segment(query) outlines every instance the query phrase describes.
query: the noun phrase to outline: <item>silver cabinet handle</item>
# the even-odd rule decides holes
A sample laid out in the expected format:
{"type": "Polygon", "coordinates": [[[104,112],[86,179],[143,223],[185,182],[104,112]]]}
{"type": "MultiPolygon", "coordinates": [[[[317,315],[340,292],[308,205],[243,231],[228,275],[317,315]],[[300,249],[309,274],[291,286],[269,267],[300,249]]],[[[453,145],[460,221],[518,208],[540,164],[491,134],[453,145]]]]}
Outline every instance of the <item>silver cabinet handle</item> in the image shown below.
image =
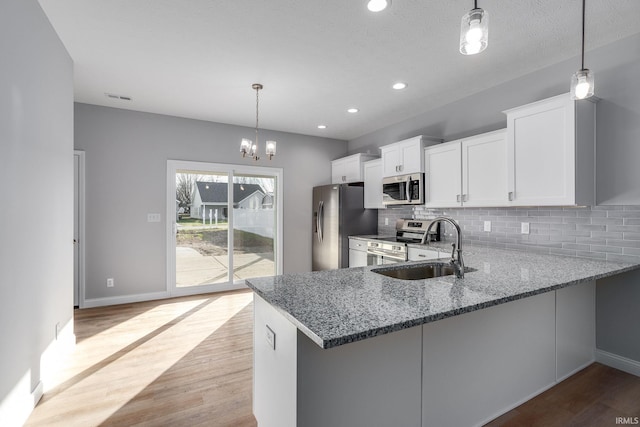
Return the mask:
{"type": "Polygon", "coordinates": [[[463,202],[467,202],[468,200],[468,196],[467,194],[463,194],[462,196],[462,200],[463,202]]]}
{"type": "Polygon", "coordinates": [[[514,197],[514,192],[508,192],[508,199],[509,201],[513,201],[514,197]]]}
{"type": "Polygon", "coordinates": [[[457,195],[456,196],[456,200],[457,202],[461,202],[461,195],[459,194],[457,195]]]}

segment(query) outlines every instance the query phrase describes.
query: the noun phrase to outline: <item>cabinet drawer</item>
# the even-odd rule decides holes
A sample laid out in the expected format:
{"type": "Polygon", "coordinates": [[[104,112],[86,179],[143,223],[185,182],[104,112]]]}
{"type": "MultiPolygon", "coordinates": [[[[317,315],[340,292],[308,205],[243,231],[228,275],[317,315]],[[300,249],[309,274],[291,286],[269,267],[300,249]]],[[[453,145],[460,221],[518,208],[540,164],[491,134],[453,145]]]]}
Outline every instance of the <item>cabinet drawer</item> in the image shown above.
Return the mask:
{"type": "Polygon", "coordinates": [[[366,251],[367,249],[367,242],[364,240],[350,238],[349,241],[349,249],[359,250],[362,251],[366,251]]]}
{"type": "Polygon", "coordinates": [[[415,261],[435,259],[440,258],[440,253],[437,249],[433,248],[422,248],[408,247],[408,261],[415,261]]]}

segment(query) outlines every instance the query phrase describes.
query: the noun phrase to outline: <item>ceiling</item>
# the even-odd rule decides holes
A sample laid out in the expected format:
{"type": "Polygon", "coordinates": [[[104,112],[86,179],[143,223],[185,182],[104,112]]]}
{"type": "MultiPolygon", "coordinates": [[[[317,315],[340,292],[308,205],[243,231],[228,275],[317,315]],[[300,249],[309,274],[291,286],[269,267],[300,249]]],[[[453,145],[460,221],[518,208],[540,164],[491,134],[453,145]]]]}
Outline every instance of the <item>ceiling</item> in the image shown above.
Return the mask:
{"type": "MultiPolygon", "coordinates": [[[[265,85],[260,94],[260,128],[350,140],[573,56],[579,69],[581,0],[480,0],[478,5],[490,14],[488,49],[475,56],[462,56],[458,51],[460,19],[474,5],[472,0],[395,0],[390,8],[377,14],[368,11],[365,0],[39,0],[74,61],[75,100],[79,102],[253,127],[255,123],[255,91],[250,87],[254,82],[265,85]],[[402,91],[393,90],[390,85],[401,80],[409,85],[402,91]],[[105,92],[131,97],[131,101],[107,98],[105,92]],[[360,110],[356,115],[345,112],[350,106],[360,110]],[[318,124],[328,125],[326,130],[317,129],[318,124]]],[[[587,2],[586,43],[587,51],[639,32],[640,0],[591,0],[587,2]]]]}

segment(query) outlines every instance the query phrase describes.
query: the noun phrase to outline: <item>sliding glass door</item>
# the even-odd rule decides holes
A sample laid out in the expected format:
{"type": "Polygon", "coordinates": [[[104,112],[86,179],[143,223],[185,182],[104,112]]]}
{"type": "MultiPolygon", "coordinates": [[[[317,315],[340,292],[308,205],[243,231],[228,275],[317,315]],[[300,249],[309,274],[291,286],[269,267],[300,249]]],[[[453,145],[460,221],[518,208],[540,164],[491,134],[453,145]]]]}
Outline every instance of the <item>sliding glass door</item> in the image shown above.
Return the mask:
{"type": "Polygon", "coordinates": [[[282,236],[281,169],[249,166],[177,161],[169,160],[167,171],[167,219],[168,228],[167,273],[168,289],[172,296],[234,289],[244,286],[244,279],[280,274],[282,266],[281,246],[282,236]]]}

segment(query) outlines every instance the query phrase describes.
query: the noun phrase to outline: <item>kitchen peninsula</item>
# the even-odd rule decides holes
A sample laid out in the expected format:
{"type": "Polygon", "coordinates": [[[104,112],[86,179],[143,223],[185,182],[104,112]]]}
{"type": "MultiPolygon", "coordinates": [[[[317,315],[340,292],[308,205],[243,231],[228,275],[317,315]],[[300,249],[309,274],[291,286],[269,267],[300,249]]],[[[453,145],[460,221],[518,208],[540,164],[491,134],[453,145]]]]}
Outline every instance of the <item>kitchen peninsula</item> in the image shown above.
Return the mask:
{"type": "Polygon", "coordinates": [[[260,426],[464,426],[481,425],[523,402],[593,362],[595,346],[595,280],[637,269],[640,265],[608,262],[475,247],[467,247],[464,254],[467,267],[473,268],[462,280],[452,276],[412,281],[395,279],[374,272],[374,266],[250,279],[246,283],[255,291],[254,346],[254,413],[260,426]]]}

